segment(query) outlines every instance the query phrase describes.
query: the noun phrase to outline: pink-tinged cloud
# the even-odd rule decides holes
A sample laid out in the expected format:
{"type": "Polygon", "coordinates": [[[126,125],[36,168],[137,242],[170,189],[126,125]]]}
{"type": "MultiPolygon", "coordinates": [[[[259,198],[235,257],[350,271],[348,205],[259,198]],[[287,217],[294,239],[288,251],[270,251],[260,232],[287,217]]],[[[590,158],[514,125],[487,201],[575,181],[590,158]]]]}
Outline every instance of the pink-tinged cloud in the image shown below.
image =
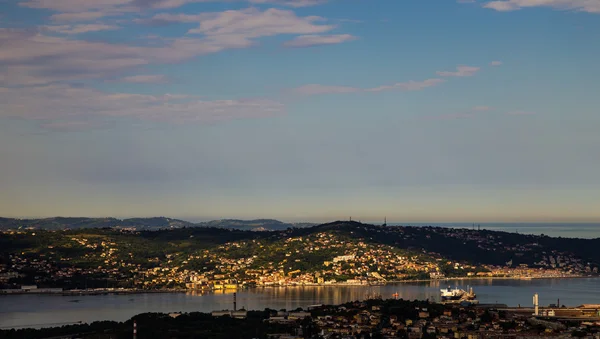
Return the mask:
{"type": "MultiPolygon", "coordinates": [[[[45,34],[34,31],[0,29],[0,37],[3,47],[0,51],[0,65],[6,70],[0,80],[0,86],[36,85],[68,81],[94,79],[113,79],[117,76],[132,69],[147,65],[179,62],[199,56],[219,52],[230,49],[240,49],[254,46],[258,38],[283,34],[309,36],[316,35],[321,37],[300,38],[295,44],[320,44],[333,43],[337,40],[351,40],[349,35],[319,36],[335,27],[326,23],[324,18],[313,16],[298,17],[293,11],[272,8],[264,10],[256,8],[205,13],[194,15],[168,13],[159,14],[149,19],[149,23],[182,22],[199,22],[199,27],[190,30],[190,35],[176,38],[164,39],[160,44],[132,45],[70,39],[55,34],[72,35],[101,30],[116,29],[116,26],[97,23],[47,26],[45,34]]],[[[70,11],[65,13],[75,15],[95,13],[105,11],[104,6],[130,6],[129,0],[101,0],[97,1],[79,0],[30,0],[20,4],[28,7],[70,11]]],[[[55,19],[65,20],[78,18],[60,17],[55,19]]]]}
{"type": "Polygon", "coordinates": [[[249,8],[241,10],[230,10],[222,12],[212,13],[205,13],[201,15],[200,25],[196,29],[192,29],[187,33],[194,34],[202,34],[208,37],[222,37],[227,36],[240,37],[244,39],[248,39],[271,36],[282,34],[314,34],[326,32],[334,28],[336,26],[319,24],[324,19],[316,16],[299,17],[293,11],[283,10],[272,8],[262,11],[256,8],[249,8]]]}
{"type": "Polygon", "coordinates": [[[95,11],[87,11],[85,12],[79,12],[71,13],[69,12],[65,13],[53,14],[50,18],[54,21],[69,21],[73,22],[82,21],[88,21],[98,19],[108,15],[109,14],[105,12],[95,11]]]}
{"type": "MultiPolygon", "coordinates": [[[[220,52],[224,50],[246,48],[254,45],[254,39],[281,34],[304,34],[321,33],[331,29],[335,26],[321,24],[322,18],[312,16],[299,17],[290,11],[275,9],[262,10],[251,8],[246,10],[211,13],[203,13],[199,28],[192,30],[201,35],[197,37],[183,37],[171,39],[158,46],[138,46],[69,39],[62,37],[41,35],[34,31],[0,30],[0,37],[3,43],[0,52],[0,65],[7,70],[0,80],[0,86],[38,85],[55,82],[88,79],[106,79],[111,78],[130,69],[145,65],[178,62],[198,56],[220,52]]],[[[50,29],[66,34],[109,28],[111,27],[90,25],[54,26],[50,29]]],[[[188,16],[169,17],[173,20],[189,20],[188,16]]]]}
{"type": "Polygon", "coordinates": [[[297,37],[294,39],[283,44],[288,47],[308,47],[313,46],[326,45],[337,44],[350,41],[358,39],[356,37],[349,34],[340,34],[338,35],[305,35],[297,37]]]}
{"type": "Polygon", "coordinates": [[[91,32],[103,31],[108,30],[116,30],[121,28],[115,25],[97,24],[80,24],[78,25],[70,25],[48,26],[44,26],[44,29],[51,32],[70,35],[77,34],[81,34],[91,32]]]}
{"type": "Polygon", "coordinates": [[[144,24],[152,26],[159,26],[176,23],[185,23],[200,22],[204,16],[201,14],[195,14],[173,13],[161,13],[149,18],[137,19],[133,21],[140,24],[144,24]]]}
{"type": "Polygon", "coordinates": [[[167,78],[163,75],[136,75],[134,76],[130,76],[124,77],[119,79],[119,81],[129,83],[136,83],[143,84],[141,83],[150,84],[155,84],[164,83],[168,82],[167,78]]]}
{"type": "Polygon", "coordinates": [[[435,86],[446,81],[442,79],[428,79],[423,81],[411,81],[393,84],[391,85],[385,85],[372,88],[362,88],[346,86],[331,86],[315,84],[304,85],[293,90],[296,94],[305,95],[334,94],[354,93],[361,92],[378,92],[394,90],[407,91],[411,91],[422,90],[426,88],[435,86]]]}
{"type": "Polygon", "coordinates": [[[296,94],[307,95],[332,94],[353,93],[361,91],[361,89],[352,87],[342,86],[331,86],[316,84],[310,84],[306,85],[293,89],[296,94]]]}
{"type": "Polygon", "coordinates": [[[192,97],[177,95],[164,95],[160,96],[129,93],[108,93],[85,87],[73,87],[65,85],[48,85],[46,86],[32,86],[20,88],[0,88],[0,101],[4,105],[0,113],[0,117],[15,117],[33,120],[40,120],[47,121],[46,127],[56,129],[80,128],[82,124],[99,119],[127,117],[142,120],[156,121],[170,123],[211,123],[237,119],[250,119],[271,117],[285,114],[285,105],[272,100],[259,98],[205,101],[192,97]]]}
{"type": "Polygon", "coordinates": [[[328,2],[328,0],[249,0],[250,3],[255,4],[264,4],[279,5],[293,7],[305,7],[319,5],[328,2]]]}
{"type": "Polygon", "coordinates": [[[600,14],[600,1],[596,0],[500,0],[496,1],[490,1],[485,3],[483,7],[499,11],[513,11],[525,8],[540,7],[547,7],[559,10],[572,10],[600,14]]]}
{"type": "Polygon", "coordinates": [[[445,77],[467,77],[474,76],[480,69],[479,67],[467,66],[458,66],[455,71],[439,71],[438,70],[437,75],[445,77]]]}
{"type": "Polygon", "coordinates": [[[58,121],[45,123],[40,124],[40,127],[45,129],[62,132],[74,132],[91,130],[96,129],[102,129],[114,127],[115,125],[114,121],[58,121]]]}
{"type": "Polygon", "coordinates": [[[500,66],[504,63],[500,61],[493,61],[489,64],[492,66],[500,66]]]}

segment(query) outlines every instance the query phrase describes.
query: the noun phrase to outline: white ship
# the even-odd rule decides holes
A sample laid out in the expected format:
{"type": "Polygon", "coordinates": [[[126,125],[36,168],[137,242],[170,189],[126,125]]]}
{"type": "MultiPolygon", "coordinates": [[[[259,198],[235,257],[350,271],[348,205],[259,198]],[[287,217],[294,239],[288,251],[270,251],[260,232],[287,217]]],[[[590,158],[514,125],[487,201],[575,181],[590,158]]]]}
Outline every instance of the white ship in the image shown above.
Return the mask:
{"type": "Polygon", "coordinates": [[[446,289],[440,289],[442,302],[453,301],[468,301],[475,300],[476,296],[471,288],[467,291],[457,288],[453,289],[449,287],[446,289]]]}

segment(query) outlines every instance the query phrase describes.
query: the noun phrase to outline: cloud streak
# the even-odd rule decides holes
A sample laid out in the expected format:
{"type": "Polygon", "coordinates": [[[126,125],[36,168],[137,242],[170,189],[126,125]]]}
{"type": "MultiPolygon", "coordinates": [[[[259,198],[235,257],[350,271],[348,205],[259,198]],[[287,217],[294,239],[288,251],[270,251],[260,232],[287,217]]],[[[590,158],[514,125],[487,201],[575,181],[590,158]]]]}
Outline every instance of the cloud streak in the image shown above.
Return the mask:
{"type": "MultiPolygon", "coordinates": [[[[155,20],[179,22],[199,22],[199,27],[190,30],[191,36],[167,39],[160,46],[135,46],[95,41],[76,40],[58,36],[50,36],[34,31],[12,30],[0,29],[0,38],[3,42],[3,47],[0,51],[0,65],[4,70],[0,82],[0,86],[38,85],[61,81],[114,78],[116,74],[149,65],[179,62],[198,56],[220,52],[225,50],[247,48],[255,45],[255,39],[283,34],[308,35],[324,33],[336,26],[323,24],[324,19],[316,16],[299,17],[292,11],[271,8],[263,11],[255,8],[241,10],[234,10],[196,15],[180,15],[166,14],[155,16],[155,20]]],[[[56,33],[69,35],[116,28],[110,25],[92,24],[51,26],[46,28],[56,33]]],[[[350,36],[343,35],[317,38],[303,38],[295,42],[296,45],[319,44],[328,44],[352,40],[350,36]]],[[[66,0],[57,0],[56,5],[64,5],[66,0]]],[[[117,3],[117,0],[105,0],[110,3],[117,3]]],[[[91,4],[95,6],[104,3],[100,2],[91,4]]]]}
{"type": "Polygon", "coordinates": [[[316,84],[310,84],[299,87],[293,90],[294,93],[302,95],[311,95],[334,94],[354,93],[363,92],[379,92],[392,90],[413,91],[422,90],[426,88],[435,86],[444,82],[446,80],[434,78],[435,79],[429,79],[422,81],[411,81],[386,85],[370,88],[363,88],[343,86],[331,86],[316,84]]]}
{"type": "MultiPolygon", "coordinates": [[[[224,2],[221,0],[28,0],[19,2],[19,6],[35,9],[44,9],[60,13],[53,16],[55,20],[75,21],[89,19],[96,19],[106,16],[115,16],[147,9],[172,9],[193,3],[213,3],[224,2]]],[[[272,5],[296,8],[312,6],[323,4],[328,0],[237,0],[232,0],[229,2],[245,2],[256,5],[272,5]]]]}
{"type": "Polygon", "coordinates": [[[137,75],[133,76],[129,76],[119,79],[119,81],[129,83],[147,84],[151,84],[168,83],[167,78],[163,75],[137,75]]]}
{"type": "Polygon", "coordinates": [[[596,0],[500,0],[496,1],[490,1],[482,5],[486,8],[493,9],[497,11],[513,11],[525,8],[540,7],[549,7],[558,10],[572,10],[598,14],[600,14],[600,1],[596,0]]]}
{"type": "Polygon", "coordinates": [[[44,29],[51,32],[71,35],[72,34],[81,34],[85,33],[120,29],[120,27],[115,25],[99,24],[81,24],[77,25],[71,25],[49,26],[45,26],[44,29]]]}
{"type": "Polygon", "coordinates": [[[56,130],[76,129],[86,127],[95,119],[116,119],[125,117],[149,121],[172,123],[212,123],[238,119],[248,119],[272,117],[285,113],[285,106],[273,100],[258,98],[204,101],[193,97],[182,95],[164,95],[160,96],[129,93],[108,93],[89,88],[63,85],[48,85],[19,88],[0,88],[0,100],[3,104],[3,109],[0,113],[0,117],[13,117],[45,121],[42,126],[56,130]]]}
{"type": "Polygon", "coordinates": [[[480,69],[479,67],[467,66],[458,66],[456,70],[457,71],[439,71],[438,70],[437,75],[445,77],[470,77],[475,75],[480,69]]]}
{"type": "Polygon", "coordinates": [[[271,36],[282,34],[313,34],[326,32],[336,27],[332,25],[324,25],[317,23],[323,21],[323,18],[316,16],[298,17],[293,11],[271,8],[264,11],[254,8],[239,10],[230,10],[222,12],[200,14],[200,24],[197,28],[189,30],[188,33],[193,34],[202,34],[208,37],[230,37],[234,38],[247,39],[271,36]]]}
{"type": "Polygon", "coordinates": [[[288,47],[308,47],[313,46],[326,45],[337,44],[350,41],[358,39],[354,36],[349,34],[339,34],[337,35],[305,35],[297,37],[294,39],[283,44],[288,47]]]}

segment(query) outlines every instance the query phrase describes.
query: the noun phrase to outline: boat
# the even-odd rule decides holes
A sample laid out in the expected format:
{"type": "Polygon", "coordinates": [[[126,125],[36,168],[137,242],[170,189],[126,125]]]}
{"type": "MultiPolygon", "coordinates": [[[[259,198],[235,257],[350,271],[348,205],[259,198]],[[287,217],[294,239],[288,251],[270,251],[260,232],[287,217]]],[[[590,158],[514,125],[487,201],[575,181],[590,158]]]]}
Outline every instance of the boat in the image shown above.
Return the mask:
{"type": "Polygon", "coordinates": [[[466,291],[462,289],[456,288],[452,289],[450,286],[446,289],[440,289],[442,302],[453,302],[468,301],[472,301],[476,299],[476,295],[471,288],[466,291]]]}

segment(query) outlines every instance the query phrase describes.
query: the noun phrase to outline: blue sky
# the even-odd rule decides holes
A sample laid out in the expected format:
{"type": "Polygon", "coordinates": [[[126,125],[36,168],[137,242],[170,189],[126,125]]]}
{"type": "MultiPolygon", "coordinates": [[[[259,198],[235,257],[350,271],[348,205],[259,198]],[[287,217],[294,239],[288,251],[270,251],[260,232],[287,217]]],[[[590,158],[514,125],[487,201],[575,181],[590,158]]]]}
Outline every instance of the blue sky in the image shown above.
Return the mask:
{"type": "Polygon", "coordinates": [[[18,217],[73,216],[166,216],[193,219],[274,217],[284,220],[324,221],[347,218],[415,222],[557,221],[600,221],[600,99],[597,82],[600,77],[600,0],[398,1],[368,0],[13,0],[0,3],[0,215],[18,217]]]}

